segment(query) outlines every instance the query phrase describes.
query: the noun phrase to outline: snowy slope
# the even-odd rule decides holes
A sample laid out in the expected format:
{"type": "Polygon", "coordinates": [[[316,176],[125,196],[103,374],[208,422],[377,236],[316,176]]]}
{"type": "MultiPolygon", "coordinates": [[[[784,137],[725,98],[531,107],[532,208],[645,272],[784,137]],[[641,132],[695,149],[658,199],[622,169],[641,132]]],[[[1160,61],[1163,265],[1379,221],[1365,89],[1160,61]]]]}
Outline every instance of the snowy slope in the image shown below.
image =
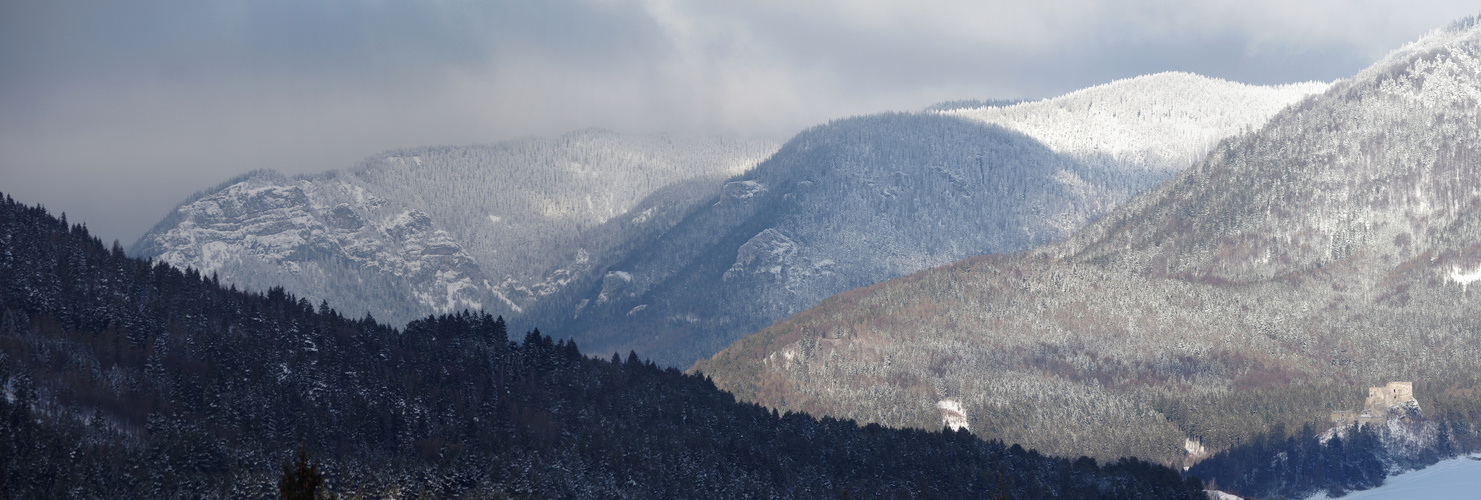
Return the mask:
{"type": "MultiPolygon", "coordinates": [[[[1384,485],[1373,489],[1349,493],[1338,498],[1346,500],[1405,500],[1416,499],[1439,500],[1473,500],[1481,497],[1481,455],[1472,455],[1442,461],[1426,468],[1389,477],[1385,481],[1384,485]]],[[[1324,492],[1307,498],[1307,500],[1328,500],[1329,498],[1324,492]]]]}
{"type": "Polygon", "coordinates": [[[1307,96],[1325,91],[1329,84],[1321,82],[1306,82],[1275,86],[1250,85],[1183,72],[1166,72],[1119,80],[1048,99],[1002,107],[991,106],[947,110],[942,113],[999,125],[1034,137],[1056,152],[1073,156],[1093,164],[1113,164],[1123,168],[1137,168],[1163,172],[1179,171],[1206,154],[1218,141],[1263,123],[1280,110],[1307,96]]]}
{"type": "MultiPolygon", "coordinates": [[[[1078,234],[1070,244],[1050,251],[1056,255],[1074,254],[1076,259],[1117,264],[1144,274],[1183,274],[1235,282],[1252,282],[1315,269],[1351,258],[1382,258],[1378,266],[1454,248],[1477,230],[1470,203],[1481,193],[1473,176],[1480,141],[1481,51],[1477,49],[1478,30],[1469,28],[1437,31],[1398,50],[1352,78],[1340,81],[1321,97],[1296,105],[1239,144],[1221,147],[1154,196],[1142,197],[1078,234]]],[[[1464,284],[1478,263],[1465,259],[1442,265],[1445,277],[1464,284]]]]}

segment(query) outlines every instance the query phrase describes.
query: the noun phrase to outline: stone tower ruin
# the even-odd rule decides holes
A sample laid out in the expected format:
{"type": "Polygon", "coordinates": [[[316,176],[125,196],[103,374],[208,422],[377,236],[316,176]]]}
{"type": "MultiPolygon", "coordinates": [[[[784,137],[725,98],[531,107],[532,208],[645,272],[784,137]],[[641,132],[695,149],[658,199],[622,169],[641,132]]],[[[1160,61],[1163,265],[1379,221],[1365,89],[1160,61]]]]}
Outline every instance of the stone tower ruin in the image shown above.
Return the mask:
{"type": "Polygon", "coordinates": [[[1331,417],[1334,424],[1339,425],[1376,423],[1381,424],[1386,423],[1391,409],[1398,407],[1417,407],[1417,401],[1413,396],[1413,382],[1390,382],[1384,387],[1370,387],[1363,407],[1359,412],[1345,411],[1333,411],[1331,417]]]}

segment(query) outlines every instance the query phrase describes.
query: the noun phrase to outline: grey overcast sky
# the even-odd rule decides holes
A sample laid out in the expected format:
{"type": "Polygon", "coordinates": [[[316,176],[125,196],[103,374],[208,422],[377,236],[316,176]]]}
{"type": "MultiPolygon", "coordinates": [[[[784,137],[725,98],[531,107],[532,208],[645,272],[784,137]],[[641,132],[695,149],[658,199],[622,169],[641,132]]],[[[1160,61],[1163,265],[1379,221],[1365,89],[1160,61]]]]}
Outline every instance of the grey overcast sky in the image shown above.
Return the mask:
{"type": "Polygon", "coordinates": [[[1014,0],[748,0],[526,0],[522,1],[254,0],[8,0],[0,3],[0,191],[87,224],[100,238],[131,243],[187,195],[249,170],[266,167],[291,174],[344,168],[382,150],[409,146],[490,142],[525,136],[549,136],[594,125],[622,132],[691,131],[783,140],[797,131],[832,118],[890,110],[913,110],[941,100],[968,98],[1039,98],[1138,74],[1179,69],[1259,85],[1347,77],[1398,46],[1481,8],[1473,1],[1419,0],[1014,0]]]}

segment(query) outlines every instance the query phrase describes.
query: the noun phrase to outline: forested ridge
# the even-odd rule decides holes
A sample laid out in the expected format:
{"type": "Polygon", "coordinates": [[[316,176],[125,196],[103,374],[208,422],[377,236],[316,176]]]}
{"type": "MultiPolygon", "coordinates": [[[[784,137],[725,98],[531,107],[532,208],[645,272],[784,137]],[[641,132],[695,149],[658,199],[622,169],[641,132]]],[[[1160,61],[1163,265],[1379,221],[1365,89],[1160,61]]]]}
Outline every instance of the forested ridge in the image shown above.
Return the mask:
{"type": "Polygon", "coordinates": [[[1327,87],[1322,83],[1252,86],[1186,73],[1165,73],[1125,79],[1034,102],[998,101],[950,101],[918,113],[883,113],[835,120],[801,131],[757,167],[730,180],[718,195],[654,238],[634,241],[632,253],[592,269],[604,273],[530,309],[516,321],[568,326],[586,344],[650,353],[659,362],[683,367],[743,337],[816,304],[831,295],[975,255],[1020,251],[1064,237],[1135,195],[1150,190],[1210,149],[1216,140],[1261,123],[1288,104],[1327,87]]]}
{"type": "Polygon", "coordinates": [[[933,114],[890,113],[837,120],[799,133],[776,154],[751,171],[728,181],[721,193],[651,241],[639,242],[628,256],[607,266],[604,278],[571,290],[570,299],[548,301],[524,314],[574,331],[585,344],[650,353],[663,364],[685,366],[748,334],[836,293],[977,253],[1018,250],[1059,238],[1129,195],[1129,184],[1144,189],[1157,179],[1089,170],[1024,135],[1001,128],[933,114]]]}
{"type": "Polygon", "coordinates": [[[1199,485],[1165,467],[1131,459],[1106,463],[1050,457],[962,432],[898,429],[768,410],[717,390],[708,379],[642,361],[635,355],[597,359],[582,355],[575,343],[531,332],[512,343],[502,318],[468,312],[424,318],[395,330],[368,317],[352,319],[275,287],[263,295],[222,287],[215,277],[127,256],[117,244],[107,248],[80,226],[7,198],[0,204],[0,388],[0,491],[17,498],[273,498],[279,472],[302,442],[335,494],[369,496],[631,498],[761,497],[940,498],[1200,498],[1199,485]]]}
{"type": "Polygon", "coordinates": [[[1153,192],[1135,198],[1063,241],[1018,254],[980,256],[838,295],[732,345],[695,368],[742,398],[778,408],[898,426],[934,428],[949,418],[959,418],[976,433],[1062,455],[1153,457],[1165,463],[1190,462],[1189,439],[1215,450],[1233,449],[1282,424],[1287,429],[1326,425],[1330,411],[1344,409],[1368,386],[1414,380],[1428,417],[1450,421],[1455,434],[1475,439],[1481,383],[1474,376],[1481,350],[1478,304],[1467,287],[1481,277],[1481,105],[1481,31],[1471,17],[1407,45],[1355,76],[1279,112],[1269,123],[1219,143],[1207,156],[1153,192]]]}

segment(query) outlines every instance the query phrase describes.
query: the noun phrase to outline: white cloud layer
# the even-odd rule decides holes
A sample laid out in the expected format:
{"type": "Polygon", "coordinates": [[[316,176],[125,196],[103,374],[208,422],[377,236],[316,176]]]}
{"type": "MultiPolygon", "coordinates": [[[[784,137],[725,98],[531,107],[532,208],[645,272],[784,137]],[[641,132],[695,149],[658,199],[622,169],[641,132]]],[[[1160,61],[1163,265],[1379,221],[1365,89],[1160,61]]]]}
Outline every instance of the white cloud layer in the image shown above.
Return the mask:
{"type": "Polygon", "coordinates": [[[1254,84],[1342,78],[1431,29],[1479,10],[1471,1],[1313,0],[1178,1],[752,0],[604,0],[367,2],[331,0],[150,1],[60,0],[0,3],[0,130],[0,191],[86,222],[103,237],[132,241],[187,194],[256,167],[301,174],[345,167],[384,148],[482,142],[596,126],[631,132],[693,131],[784,139],[802,128],[842,116],[922,107],[946,99],[1045,97],[1119,78],[1166,70],[1190,71],[1254,84]]]}

